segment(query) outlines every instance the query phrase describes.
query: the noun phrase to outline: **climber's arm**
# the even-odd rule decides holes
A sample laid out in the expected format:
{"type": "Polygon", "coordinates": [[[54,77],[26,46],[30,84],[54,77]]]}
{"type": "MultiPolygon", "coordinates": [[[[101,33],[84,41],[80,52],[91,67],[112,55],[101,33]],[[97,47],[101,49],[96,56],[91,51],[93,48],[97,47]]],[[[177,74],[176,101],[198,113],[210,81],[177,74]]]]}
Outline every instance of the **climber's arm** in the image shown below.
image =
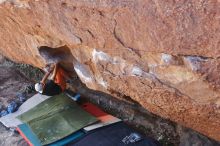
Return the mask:
{"type": "Polygon", "coordinates": [[[51,77],[52,80],[54,80],[57,72],[58,64],[57,62],[54,66],[53,73],[51,77]]]}
{"type": "Polygon", "coordinates": [[[51,72],[47,72],[44,76],[42,80],[41,79],[41,83],[45,85],[46,81],[49,76],[51,72]]]}
{"type": "Polygon", "coordinates": [[[53,65],[52,69],[51,67],[47,73],[46,73],[41,81],[41,84],[42,82],[45,86],[46,81],[51,73],[51,72],[55,70],[53,65]]]}

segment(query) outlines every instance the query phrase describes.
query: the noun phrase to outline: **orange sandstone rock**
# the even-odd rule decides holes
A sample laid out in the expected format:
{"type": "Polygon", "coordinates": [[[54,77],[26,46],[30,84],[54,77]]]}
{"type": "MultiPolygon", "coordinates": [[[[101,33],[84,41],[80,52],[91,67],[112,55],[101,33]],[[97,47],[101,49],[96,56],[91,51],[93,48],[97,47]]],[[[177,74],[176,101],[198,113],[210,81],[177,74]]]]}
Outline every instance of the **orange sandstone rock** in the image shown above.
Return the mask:
{"type": "Polygon", "coordinates": [[[106,92],[121,98],[129,96],[151,112],[174,121],[198,131],[216,140],[220,141],[220,77],[219,73],[220,69],[220,44],[219,40],[220,36],[220,0],[193,1],[133,0],[79,0],[61,0],[57,1],[49,0],[2,0],[0,3],[0,52],[14,61],[31,64],[40,68],[44,67],[46,63],[61,61],[65,67],[71,71],[74,69],[82,81],[90,88],[106,92]]]}

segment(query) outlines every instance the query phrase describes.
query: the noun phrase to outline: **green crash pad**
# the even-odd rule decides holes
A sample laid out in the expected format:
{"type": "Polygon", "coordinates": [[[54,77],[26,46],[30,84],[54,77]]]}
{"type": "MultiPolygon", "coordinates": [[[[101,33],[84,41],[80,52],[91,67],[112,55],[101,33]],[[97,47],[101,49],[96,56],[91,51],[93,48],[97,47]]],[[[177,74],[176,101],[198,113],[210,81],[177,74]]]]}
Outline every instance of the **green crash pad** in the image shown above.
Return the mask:
{"type": "Polygon", "coordinates": [[[38,138],[40,141],[42,145],[50,144],[51,143],[61,139],[79,130],[84,127],[97,121],[97,119],[93,116],[85,111],[80,107],[71,99],[64,94],[59,94],[61,95],[54,96],[46,100],[38,105],[32,109],[17,117],[18,118],[29,126],[33,132],[38,138]]]}

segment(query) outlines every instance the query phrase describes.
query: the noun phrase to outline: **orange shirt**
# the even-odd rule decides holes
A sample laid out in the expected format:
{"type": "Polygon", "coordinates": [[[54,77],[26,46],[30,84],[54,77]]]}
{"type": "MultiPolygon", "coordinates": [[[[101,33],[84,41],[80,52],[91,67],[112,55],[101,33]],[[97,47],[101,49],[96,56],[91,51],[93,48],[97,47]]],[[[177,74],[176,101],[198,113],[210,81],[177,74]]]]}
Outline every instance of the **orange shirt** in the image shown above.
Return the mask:
{"type": "Polygon", "coordinates": [[[55,77],[55,78],[54,82],[59,85],[62,89],[63,92],[66,88],[66,77],[69,75],[60,67],[58,67],[55,77]]]}

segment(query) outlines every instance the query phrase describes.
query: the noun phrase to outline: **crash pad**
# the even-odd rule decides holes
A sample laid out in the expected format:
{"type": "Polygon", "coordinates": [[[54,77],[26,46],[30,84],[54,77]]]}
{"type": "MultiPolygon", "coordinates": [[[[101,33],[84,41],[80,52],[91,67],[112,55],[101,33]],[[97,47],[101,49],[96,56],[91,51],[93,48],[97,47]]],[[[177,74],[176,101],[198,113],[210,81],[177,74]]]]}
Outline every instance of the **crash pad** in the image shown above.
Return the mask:
{"type": "MultiPolygon", "coordinates": [[[[41,146],[40,140],[37,137],[32,131],[28,125],[26,124],[22,124],[17,127],[17,130],[20,134],[30,146],[41,146]]],[[[63,146],[69,143],[74,141],[75,140],[76,140],[81,137],[85,134],[82,130],[78,130],[80,131],[75,132],[72,134],[62,139],[48,145],[49,146],[63,146]]]]}
{"type": "Polygon", "coordinates": [[[60,94],[52,97],[46,100],[38,105],[32,109],[17,117],[19,118],[19,119],[28,125],[36,136],[37,136],[43,146],[44,145],[49,144],[59,140],[79,130],[84,127],[93,123],[97,121],[97,118],[96,118],[90,114],[85,111],[72,100],[64,94],[60,94]]]}
{"type": "Polygon", "coordinates": [[[122,122],[121,122],[100,128],[88,133],[88,134],[78,141],[69,144],[69,146],[160,146],[159,142],[150,138],[144,136],[139,133],[122,122]]]}
{"type": "Polygon", "coordinates": [[[115,123],[119,122],[122,120],[120,119],[119,119],[111,115],[106,113],[103,111],[98,107],[91,103],[85,103],[80,106],[83,108],[83,109],[99,119],[99,122],[96,123],[83,128],[86,131],[90,131],[95,129],[98,128],[109,125],[115,123]]]}
{"type": "Polygon", "coordinates": [[[19,125],[22,124],[22,121],[18,120],[20,119],[15,118],[20,115],[34,107],[44,101],[50,97],[48,96],[43,95],[39,94],[37,94],[33,96],[23,103],[16,112],[9,114],[0,118],[0,122],[6,126],[6,127],[11,128],[15,128],[19,125]]]}
{"type": "Polygon", "coordinates": [[[40,141],[37,137],[30,129],[27,124],[20,124],[22,125],[18,125],[17,130],[19,133],[25,140],[30,146],[41,146],[41,145],[40,141]]]}
{"type": "Polygon", "coordinates": [[[75,132],[72,134],[60,140],[50,144],[47,146],[64,146],[71,142],[72,142],[76,140],[86,134],[81,130],[80,130],[76,132],[75,132]]]}

